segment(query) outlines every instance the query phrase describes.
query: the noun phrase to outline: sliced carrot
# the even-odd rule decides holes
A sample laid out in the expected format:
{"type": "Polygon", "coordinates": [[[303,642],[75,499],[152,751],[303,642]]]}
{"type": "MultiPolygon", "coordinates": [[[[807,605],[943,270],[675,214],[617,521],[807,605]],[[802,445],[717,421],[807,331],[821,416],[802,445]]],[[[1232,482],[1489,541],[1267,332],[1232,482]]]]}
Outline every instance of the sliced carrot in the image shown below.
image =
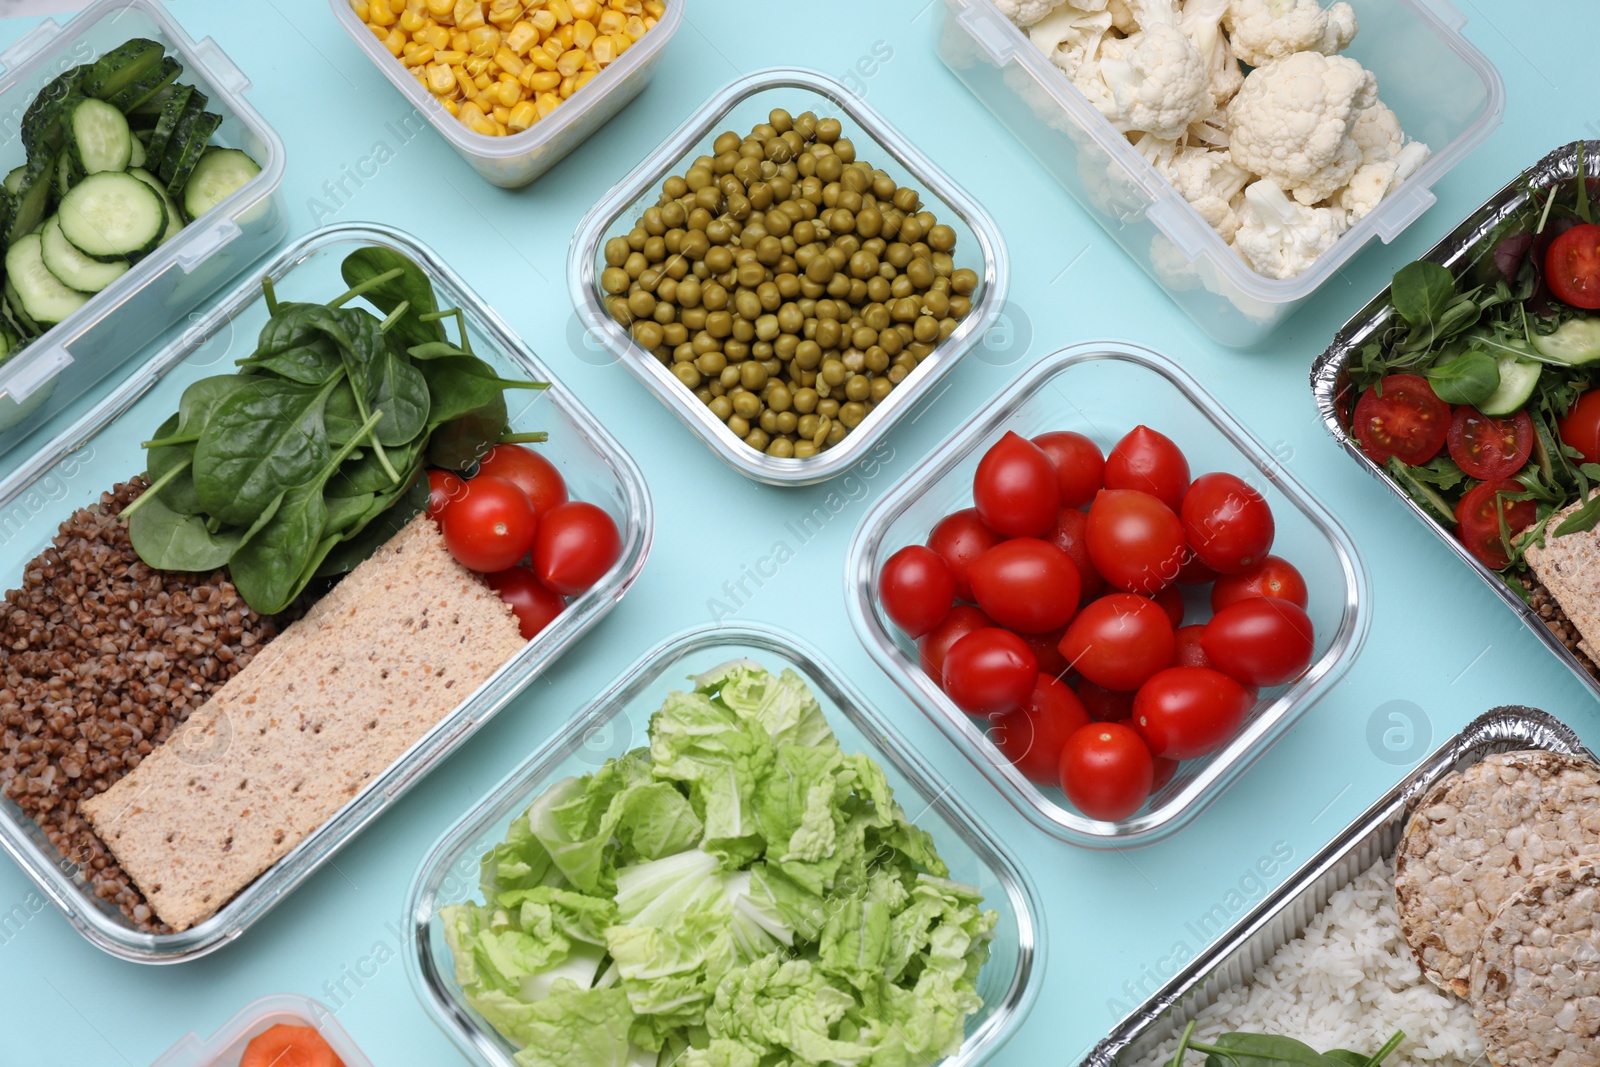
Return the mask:
{"type": "Polygon", "coordinates": [[[250,1041],[240,1061],[240,1067],[343,1067],[342,1062],[318,1031],[312,1027],[277,1024],[250,1041]]]}

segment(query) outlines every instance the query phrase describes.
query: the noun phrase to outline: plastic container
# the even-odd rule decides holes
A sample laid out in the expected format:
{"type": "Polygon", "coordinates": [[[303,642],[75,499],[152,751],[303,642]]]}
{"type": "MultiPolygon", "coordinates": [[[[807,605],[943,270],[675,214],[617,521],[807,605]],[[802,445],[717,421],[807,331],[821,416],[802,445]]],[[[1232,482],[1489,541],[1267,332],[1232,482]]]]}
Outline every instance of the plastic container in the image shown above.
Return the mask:
{"type": "Polygon", "coordinates": [[[455,980],[451,953],[435,915],[441,906],[477,898],[481,854],[503,841],[509,823],[555,780],[594,771],[607,759],[648,743],[648,720],[671,690],[688,688],[691,677],[732,659],[750,658],[772,671],[796,670],[817,698],[844,751],[865,753],[883,767],[896,798],[915,824],[929,831],[953,878],[977,886],[999,916],[988,960],[977,980],[984,1007],[968,1019],[966,1038],[960,1054],[940,1061],[945,1067],[975,1067],[990,1060],[1032,1009],[1045,960],[1043,916],[1036,888],[1003,844],[944,784],[929,764],[905,744],[886,715],[872,709],[832,666],[798,639],[767,627],[709,627],[678,634],[645,654],[439,839],[420,867],[406,902],[408,976],[425,1010],[470,1062],[487,1067],[513,1067],[514,1048],[468,1006],[455,980]]]}
{"type": "MultiPolygon", "coordinates": [[[[0,844],[88,940],[110,954],[138,962],[165,963],[195,958],[233,940],[332,856],[337,849],[487,721],[615,605],[636,579],[648,553],[653,527],[652,505],[640,471],[620,446],[559,382],[546,391],[508,394],[512,426],[516,431],[548,430],[551,442],[541,449],[561,469],[573,497],[596,503],[616,519],[624,547],[618,562],[592,589],[575,599],[557,619],[331,818],[210,918],[183,932],[155,935],[139,932],[116,910],[86,893],[84,881],[13,802],[0,799],[0,844]]],[[[172,412],[189,382],[231,369],[233,360],[252,352],[266,313],[257,274],[222,298],[183,339],[161,350],[106,399],[0,483],[0,585],[12,585],[73,510],[98,500],[100,493],[143,469],[141,441],[172,412]]],[[[399,231],[373,224],[349,223],[324,227],[291,244],[265,266],[280,300],[327,300],[345,289],[338,266],[349,251],[368,244],[391,245],[420,263],[433,282],[441,306],[462,308],[475,351],[505,377],[552,381],[549,371],[462,279],[424,247],[399,231]]]]}
{"type": "Polygon", "coordinates": [[[408,126],[420,115],[484,178],[495,185],[514,189],[531,183],[599,129],[636,96],[652,80],[668,42],[683,20],[685,0],[664,0],[666,10],[657,25],[548,116],[521,133],[500,138],[477,133],[458,121],[384,46],[354,13],[349,0],[328,0],[334,16],[353,41],[412,105],[414,111],[399,122],[408,126]]]}
{"type": "Polygon", "coordinates": [[[90,62],[131,38],[142,37],[157,41],[184,66],[180,80],[194,85],[209,96],[208,109],[224,117],[211,143],[242,149],[261,165],[261,173],[139,263],[0,368],[0,456],[115,371],[246,267],[275,247],[288,231],[279,188],[286,164],[282,140],[245,99],[251,83],[209,36],[196,44],[159,4],[148,0],[101,0],[62,26],[47,17],[0,57],[0,171],[23,164],[25,156],[19,133],[22,116],[39,89],[71,66],[90,62]]]}
{"type": "Polygon", "coordinates": [[[726,464],[755,481],[784,486],[813,484],[841,474],[874,446],[966,353],[979,344],[1005,304],[1008,270],[1004,243],[996,225],[984,209],[857,96],[832,78],[804,69],[770,69],[739,78],[712,97],[589,212],[573,237],[567,275],[573,303],[589,331],[726,464]],[[955,263],[978,271],[981,281],[969,313],[959,326],[838,445],[807,459],[779,459],[760,453],[744,443],[605,310],[598,282],[606,240],[627,234],[644,208],[656,205],[661,184],[668,176],[684,173],[695,157],[708,153],[716,136],[727,129],[745,133],[778,107],[840,119],[859,159],[885,169],[897,182],[918,189],[928,210],[956,231],[955,263]]]}
{"type": "Polygon", "coordinates": [[[943,0],[937,48],[947,66],[1204,332],[1223,345],[1243,347],[1261,340],[1292,314],[1374,237],[1388,244],[1436,201],[1431,188],[1499,125],[1504,107],[1504,84],[1490,61],[1460,34],[1467,18],[1448,0],[1353,0],[1361,31],[1345,53],[1376,74],[1382,99],[1398,116],[1406,133],[1434,149],[1432,158],[1302,274],[1285,280],[1268,279],[1251,269],[1152,166],[990,0],[943,0]]]}
{"type": "Polygon", "coordinates": [[[261,998],[247,1005],[207,1039],[191,1031],[158,1058],[150,1067],[237,1067],[250,1040],[276,1025],[307,1026],[315,1028],[347,1067],[372,1067],[371,1063],[340,1025],[331,1010],[315,999],[297,994],[278,994],[261,998]]]}
{"type": "MultiPolygon", "coordinates": [[[[1369,622],[1367,575],[1349,534],[1274,457],[1177,366],[1154,352],[1130,345],[1100,342],[1068,347],[1050,355],[982,409],[871,508],[851,544],[846,573],[846,605],[853,625],[874,659],[1026,819],[1054,838],[1088,848],[1119,849],[1161,841],[1191,821],[1282,736],[1350,666],[1365,637],[1369,622]],[[916,647],[886,618],[876,593],[877,576],[888,557],[903,546],[922,543],[939,518],[972,504],[972,478],[981,456],[1009,430],[1028,437],[1052,430],[1075,430],[1094,438],[1104,451],[1140,422],[1160,431],[1180,445],[1196,475],[1213,469],[1234,473],[1255,487],[1271,505],[1277,527],[1272,552],[1291,561],[1305,577],[1316,638],[1311,666],[1290,684],[1265,691],[1236,736],[1210,756],[1186,762],[1137,814],[1118,822],[1094,821],[1076,812],[1057,788],[1042,788],[1028,781],[1000,754],[978,721],[964,714],[918,666],[916,647]]],[[[1205,587],[1185,587],[1191,621],[1210,614],[1205,587]]]]}

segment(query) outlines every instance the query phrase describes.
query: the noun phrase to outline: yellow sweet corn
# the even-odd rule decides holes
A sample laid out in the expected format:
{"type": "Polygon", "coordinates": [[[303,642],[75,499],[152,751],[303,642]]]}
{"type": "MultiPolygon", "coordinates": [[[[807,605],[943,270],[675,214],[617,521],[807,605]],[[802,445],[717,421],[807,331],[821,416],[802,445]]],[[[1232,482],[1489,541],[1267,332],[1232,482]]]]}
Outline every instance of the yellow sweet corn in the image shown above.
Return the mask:
{"type": "Polygon", "coordinates": [[[524,9],[524,4],[519,0],[491,0],[488,16],[488,21],[503,28],[509,27],[520,18],[524,9]]]}
{"type": "Polygon", "coordinates": [[[454,17],[457,28],[463,30],[467,30],[482,26],[485,20],[482,0],[458,0],[454,6],[454,17]]]}
{"type": "Polygon", "coordinates": [[[367,23],[367,28],[378,40],[382,41],[387,40],[388,32],[387,28],[374,23],[367,23]]]}
{"type": "Polygon", "coordinates": [[[425,6],[430,16],[436,20],[449,16],[453,22],[454,0],[425,0],[425,6]]]}
{"type": "Polygon", "coordinates": [[[508,75],[514,77],[520,74],[525,64],[523,60],[503,44],[495,54],[494,59],[495,65],[508,75]]]}
{"type": "Polygon", "coordinates": [[[575,20],[570,3],[566,0],[548,0],[547,8],[556,18],[559,23],[566,24],[575,20]]]}
{"type": "Polygon", "coordinates": [[[586,19],[581,19],[573,24],[572,46],[579,49],[588,50],[598,35],[596,27],[586,19]]]}
{"type": "Polygon", "coordinates": [[[532,92],[546,92],[556,89],[562,81],[562,77],[557,71],[535,71],[522,82],[532,92]]]}
{"type": "Polygon", "coordinates": [[[398,57],[408,40],[406,34],[396,26],[390,30],[384,42],[385,46],[390,53],[398,57]]]}
{"type": "Polygon", "coordinates": [[[451,93],[455,88],[456,81],[454,72],[448,64],[443,62],[434,62],[427,67],[428,87],[436,95],[443,95],[451,93]]]}
{"type": "Polygon", "coordinates": [[[368,22],[369,14],[369,9],[366,0],[352,0],[352,9],[357,18],[364,23],[368,22]]]}
{"type": "Polygon", "coordinates": [[[596,23],[597,28],[600,33],[607,35],[620,32],[626,23],[626,16],[618,10],[608,9],[601,13],[596,23]]]}
{"type": "Polygon", "coordinates": [[[400,15],[398,24],[400,29],[409,35],[414,35],[426,24],[426,17],[422,14],[408,8],[404,13],[400,15]]]}
{"type": "Polygon", "coordinates": [[[467,35],[469,46],[468,51],[475,55],[484,56],[493,56],[500,46],[501,40],[501,35],[499,30],[491,26],[482,26],[469,31],[467,35]]]}
{"type": "Polygon", "coordinates": [[[597,37],[590,49],[592,55],[598,65],[603,66],[613,61],[618,54],[617,47],[613,39],[609,35],[597,37]]]}
{"type": "Polygon", "coordinates": [[[531,13],[528,17],[528,21],[536,27],[542,35],[548,35],[558,26],[558,20],[555,14],[547,9],[542,8],[531,13]]]}
{"type": "Polygon", "coordinates": [[[531,127],[539,118],[535,105],[530,101],[524,100],[513,107],[506,122],[508,129],[512,132],[521,132],[531,127]]]}
{"type": "Polygon", "coordinates": [[[519,56],[525,55],[530,47],[538,43],[539,37],[539,31],[532,23],[525,21],[519,21],[511,29],[507,35],[504,44],[510,51],[519,56]]]}
{"type": "Polygon", "coordinates": [[[389,0],[368,0],[367,6],[368,12],[366,20],[369,25],[387,27],[393,25],[397,20],[397,16],[391,8],[389,0]]]}
{"type": "Polygon", "coordinates": [[[433,61],[435,51],[432,46],[423,44],[402,60],[408,67],[421,68],[433,61]]]}

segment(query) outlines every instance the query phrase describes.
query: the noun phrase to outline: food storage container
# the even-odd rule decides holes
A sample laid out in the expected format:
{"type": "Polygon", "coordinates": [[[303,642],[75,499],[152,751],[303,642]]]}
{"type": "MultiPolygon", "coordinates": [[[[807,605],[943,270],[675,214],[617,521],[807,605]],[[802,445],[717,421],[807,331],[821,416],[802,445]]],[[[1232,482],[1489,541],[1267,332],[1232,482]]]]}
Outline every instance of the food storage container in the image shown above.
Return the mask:
{"type": "Polygon", "coordinates": [[[1446,776],[1500,752],[1534,749],[1595,758],[1567,726],[1543,711],[1507,705],[1487,712],[1450,739],[1280,886],[1144,1003],[1133,1010],[1083,1060],[1080,1067],[1133,1067],[1146,1059],[1222,993],[1247,982],[1253,972],[1285,944],[1299,937],[1332,895],[1380,860],[1390,858],[1400,842],[1411,807],[1446,776]]]}
{"type": "Polygon", "coordinates": [[[208,109],[224,117],[211,143],[242,149],[263,168],[260,173],[203,217],[193,222],[15,357],[0,365],[0,457],[120,367],[251,263],[276,246],[288,230],[279,187],[286,166],[283,141],[245,99],[251,83],[209,36],[196,44],[155,0],[100,0],[63,26],[48,17],[0,56],[0,170],[9,170],[25,161],[19,126],[27,106],[43,86],[73,65],[89,63],[129,39],[143,37],[156,41],[184,66],[180,80],[208,94],[208,109]]]}
{"type": "MultiPolygon", "coordinates": [[[[329,820],[210,918],[180,933],[154,935],[139,932],[116,910],[88,894],[74,867],[51,846],[42,831],[9,800],[0,800],[0,844],[87,939],[110,954],[145,963],[175,962],[197,957],[233,940],[332,856],[337,849],[481,726],[617,603],[641,572],[652,537],[652,506],[641,472],[621,446],[558,381],[547,390],[508,393],[512,429],[549,431],[549,442],[540,449],[560,467],[573,497],[601,505],[617,522],[623,546],[619,560],[600,582],[570,603],[559,617],[329,820]]],[[[0,584],[11,585],[73,510],[96,502],[102,491],[144,469],[140,442],[171,413],[189,382],[224,371],[253,350],[266,315],[258,273],[223,296],[180,340],[160,350],[94,408],[0,483],[0,584]]],[[[458,275],[411,237],[389,227],[354,222],[323,227],[289,245],[260,270],[274,279],[278,299],[324,301],[345,290],[339,264],[348,252],[368,244],[391,246],[419,262],[435,286],[440,306],[462,308],[474,350],[504,377],[554,381],[548,369],[458,275]]]]}
{"type": "Polygon", "coordinates": [[[1004,243],[995,224],[983,208],[856,95],[832,78],[804,69],[771,69],[744,76],[717,93],[588,213],[573,238],[567,275],[573,302],[588,331],[710,447],[721,460],[751,479],[774,485],[811,485],[843,473],[878,441],[972,348],[980,343],[1004,305],[1008,274],[1004,243]],[[684,173],[697,155],[708,154],[713,140],[726,129],[744,134],[779,106],[795,114],[807,110],[840,120],[860,159],[886,170],[898,182],[921,192],[925,208],[956,231],[955,263],[977,271],[981,281],[967,318],[839,444],[807,459],[776,459],[747,446],[606,311],[599,286],[605,241],[629,233],[642,210],[655,205],[664,179],[684,173]]]}
{"type": "Polygon", "coordinates": [[[957,76],[1205,333],[1221,344],[1238,347],[1254,344],[1274,330],[1375,236],[1387,244],[1435,202],[1432,187],[1501,122],[1505,87],[1490,61],[1460,34],[1467,19],[1450,0],[1352,0],[1361,30],[1345,53],[1376,74],[1382,99],[1398,116],[1406,133],[1433,148],[1432,158],[1298,277],[1272,280],[1251,269],[1132,145],[1000,11],[994,0],[942,0],[943,19],[936,22],[938,54],[957,76]]]}
{"type": "MultiPolygon", "coordinates": [[[[1471,554],[1453,532],[1429,516],[1383,469],[1372,461],[1348,435],[1357,394],[1350,381],[1349,367],[1360,360],[1363,347],[1380,339],[1394,317],[1387,286],[1338,330],[1329,346],[1314,362],[1310,381],[1319,411],[1328,431],[1354,461],[1385,485],[1471,569],[1477,573],[1540,640],[1588,687],[1600,696],[1600,679],[1586,668],[1515,589],[1471,554]]],[[[1492,253],[1507,224],[1534,223],[1527,190],[1572,180],[1577,176],[1580,157],[1591,182],[1600,175],[1600,140],[1572,143],[1551,153],[1514,178],[1420,258],[1449,268],[1458,278],[1471,278],[1473,284],[1499,274],[1492,266],[1492,253]]]]}
{"type": "Polygon", "coordinates": [[[603,126],[641,91],[653,77],[669,41],[683,20],[684,0],[664,0],[666,10],[656,26],[550,114],[522,133],[501,137],[482,135],[459,122],[387,49],[355,13],[349,0],[329,0],[333,15],[354,42],[411,104],[414,111],[400,122],[408,127],[424,117],[481,176],[498,187],[515,188],[528,185],[603,126]]]}
{"type": "Polygon", "coordinates": [[[896,797],[912,822],[928,831],[953,878],[978,887],[984,895],[984,907],[999,912],[989,958],[977,980],[984,1007],[967,1020],[966,1040],[959,1054],[941,1061],[944,1067],[967,1067],[988,1062],[1021,1023],[1037,996],[1045,949],[1043,915],[1034,884],[1000,840],[947,788],[927,761],[908,746],[891,723],[893,716],[873,709],[831,664],[794,636],[761,626],[722,626],[688,631],[670,638],[641,657],[440,838],[419,869],[405,905],[408,974],[425,1010],[471,1062],[486,1067],[513,1067],[514,1049],[469,1006],[454,977],[452,956],[436,914],[443,905],[479,898],[479,857],[504,840],[508,825],[545,789],[560,778],[592,772],[607,759],[648,744],[648,722],[670,691],[688,689],[695,675],[733,659],[750,658],[771,671],[794,669],[815,695],[844,752],[866,753],[883,768],[896,797]]]}
{"type": "Polygon", "coordinates": [[[346,1067],[371,1067],[371,1063],[336,1020],[334,1012],[315,999],[297,994],[278,994],[261,998],[247,1005],[208,1038],[203,1039],[193,1032],[184,1036],[153,1063],[151,1067],[237,1067],[250,1040],[276,1025],[307,1026],[316,1028],[346,1067]]]}
{"type": "Polygon", "coordinates": [[[1288,473],[1285,454],[1258,443],[1186,373],[1157,353],[1124,343],[1092,342],[1066,348],[1048,356],[988,404],[875,504],[852,539],[846,571],[846,602],[851,621],[873,658],[1010,802],[1035,826],[1060,840],[1090,848],[1121,849],[1161,840],[1188,823],[1283,735],[1347,669],[1364,641],[1369,621],[1367,572],[1347,531],[1288,473]],[[1028,437],[1052,430],[1074,430],[1092,437],[1104,451],[1141,422],[1167,435],[1185,452],[1194,474],[1215,470],[1235,473],[1257,489],[1271,505],[1277,528],[1272,551],[1293,563],[1306,579],[1316,639],[1311,666],[1290,684],[1265,691],[1237,734],[1214,754],[1185,763],[1136,815],[1117,822],[1094,821],[1075,812],[1058,788],[1043,788],[1027,780],[1005,759],[986,734],[985,724],[964,714],[920,668],[915,645],[888,620],[877,595],[877,578],[887,557],[906,545],[923,543],[939,518],[972,504],[972,477],[983,454],[1009,430],[1028,437]]]}

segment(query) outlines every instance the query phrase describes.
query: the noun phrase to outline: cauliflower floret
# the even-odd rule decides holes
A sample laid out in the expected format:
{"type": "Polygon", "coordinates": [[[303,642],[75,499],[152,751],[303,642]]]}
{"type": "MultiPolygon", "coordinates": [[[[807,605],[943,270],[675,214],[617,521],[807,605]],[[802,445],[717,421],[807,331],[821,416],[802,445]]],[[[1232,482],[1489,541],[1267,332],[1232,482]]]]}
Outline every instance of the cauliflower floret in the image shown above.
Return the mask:
{"type": "Polygon", "coordinates": [[[1241,226],[1233,204],[1250,181],[1250,175],[1233,163],[1226,152],[1197,147],[1187,147],[1178,150],[1165,165],[1157,164],[1158,169],[1211,226],[1227,241],[1232,241],[1241,226]]]}
{"type": "Polygon", "coordinates": [[[1305,51],[1254,69],[1227,109],[1232,159],[1242,168],[1270,180],[1305,206],[1321,202],[1346,184],[1363,162],[1361,146],[1350,135],[1361,111],[1377,102],[1376,77],[1352,59],[1305,51]]]}
{"type": "Polygon", "coordinates": [[[1244,205],[1240,215],[1240,225],[1233,242],[1233,248],[1257,272],[1270,278],[1284,279],[1296,276],[1311,266],[1348,228],[1346,211],[1335,208],[1308,207],[1294,202],[1273,182],[1265,180],[1252,183],[1244,190],[1244,205]]]}
{"type": "Polygon", "coordinates": [[[1113,17],[1113,27],[1122,34],[1132,34],[1138,30],[1138,25],[1128,0],[1107,0],[1106,9],[1113,17]]]}
{"type": "Polygon", "coordinates": [[[1071,3],[1064,3],[1027,30],[1030,41],[1056,65],[1070,76],[1076,76],[1080,69],[1097,58],[1103,39],[1111,26],[1111,15],[1103,10],[1095,12],[1071,3]]]}
{"type": "Polygon", "coordinates": [[[1363,217],[1428,159],[1432,152],[1425,143],[1407,141],[1397,118],[1391,110],[1379,101],[1360,112],[1351,132],[1351,139],[1360,147],[1362,162],[1345,187],[1333,195],[1332,203],[1347,211],[1352,224],[1363,217]]]}
{"type": "Polygon", "coordinates": [[[1180,29],[1159,22],[1126,38],[1103,41],[1098,68],[1083,67],[1074,82],[1106,117],[1122,132],[1147,132],[1163,140],[1176,140],[1188,126],[1209,114],[1213,106],[1206,63],[1180,29]]]}
{"type": "Polygon", "coordinates": [[[1231,0],[1224,23],[1238,58],[1249,65],[1257,67],[1298,52],[1314,52],[1332,56],[1347,47],[1358,30],[1356,15],[1348,2],[1337,2],[1324,11],[1316,0],[1231,0]]]}
{"type": "Polygon", "coordinates": [[[1214,106],[1220,108],[1227,104],[1242,85],[1243,75],[1226,36],[1222,33],[1221,22],[1231,0],[1185,0],[1178,23],[1179,27],[1188,36],[1198,52],[1208,62],[1211,92],[1214,106]]]}
{"type": "Polygon", "coordinates": [[[1026,28],[1039,22],[1064,0],[993,0],[1001,14],[1020,27],[1026,28]]]}

